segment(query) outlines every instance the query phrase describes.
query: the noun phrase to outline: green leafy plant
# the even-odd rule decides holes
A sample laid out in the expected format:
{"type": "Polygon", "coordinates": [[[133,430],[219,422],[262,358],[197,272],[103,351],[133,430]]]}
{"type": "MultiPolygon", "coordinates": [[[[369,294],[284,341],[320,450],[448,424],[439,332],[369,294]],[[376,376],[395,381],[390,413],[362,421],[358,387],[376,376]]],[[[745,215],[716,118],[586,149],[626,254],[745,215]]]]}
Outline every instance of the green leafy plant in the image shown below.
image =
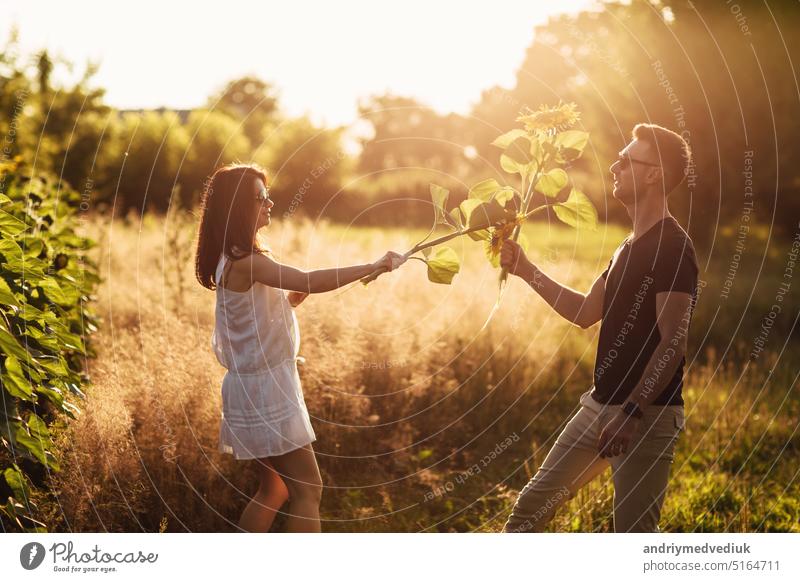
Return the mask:
{"type": "MultiPolygon", "coordinates": [[[[452,248],[439,246],[455,238],[466,235],[484,245],[487,257],[494,267],[500,268],[499,257],[504,241],[510,238],[526,248],[527,242],[521,232],[522,223],[534,214],[550,208],[561,221],[573,227],[595,230],[597,226],[597,212],[587,195],[571,186],[565,167],[581,156],[589,140],[588,132],[570,129],[579,119],[576,104],[560,104],[554,107],[542,106],[536,111],[527,111],[517,119],[524,126],[510,130],[494,140],[491,144],[501,149],[500,164],[503,170],[519,178],[519,189],[503,184],[492,178],[480,181],[470,188],[466,199],[453,209],[447,210],[449,191],[435,183],[429,186],[435,214],[434,223],[426,237],[405,253],[406,257],[427,263],[429,281],[449,285],[460,268],[458,255],[452,248]],[[439,225],[452,230],[450,234],[429,241],[439,225]],[[535,206],[537,197],[544,202],[535,206]],[[569,188],[564,200],[562,194],[569,188]]],[[[381,273],[377,272],[361,280],[366,285],[381,273]]],[[[501,291],[508,273],[503,269],[500,275],[501,291]]]]}
{"type": "Polygon", "coordinates": [[[96,266],[86,261],[85,252],[94,243],[75,233],[76,212],[81,201],[80,195],[61,184],[58,188],[47,176],[24,176],[18,161],[0,163],[0,334],[0,476],[0,514],[5,528],[7,522],[23,531],[42,531],[47,526],[34,517],[36,508],[32,496],[32,487],[42,485],[46,473],[60,470],[51,434],[52,425],[62,418],[75,416],[79,411],[73,401],[82,397],[83,361],[90,353],[84,338],[96,329],[95,319],[87,309],[91,294],[99,281],[96,266]]]}

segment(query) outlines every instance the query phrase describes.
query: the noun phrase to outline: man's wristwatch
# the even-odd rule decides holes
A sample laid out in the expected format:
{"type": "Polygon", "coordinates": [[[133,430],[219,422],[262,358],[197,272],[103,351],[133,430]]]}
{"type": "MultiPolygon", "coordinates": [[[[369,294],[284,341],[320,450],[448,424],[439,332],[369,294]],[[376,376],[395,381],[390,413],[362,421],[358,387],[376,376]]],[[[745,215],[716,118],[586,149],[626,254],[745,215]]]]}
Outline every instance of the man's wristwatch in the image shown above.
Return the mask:
{"type": "Polygon", "coordinates": [[[636,418],[637,419],[641,419],[643,416],[643,412],[637,403],[630,401],[623,406],[622,410],[627,416],[636,418]]]}

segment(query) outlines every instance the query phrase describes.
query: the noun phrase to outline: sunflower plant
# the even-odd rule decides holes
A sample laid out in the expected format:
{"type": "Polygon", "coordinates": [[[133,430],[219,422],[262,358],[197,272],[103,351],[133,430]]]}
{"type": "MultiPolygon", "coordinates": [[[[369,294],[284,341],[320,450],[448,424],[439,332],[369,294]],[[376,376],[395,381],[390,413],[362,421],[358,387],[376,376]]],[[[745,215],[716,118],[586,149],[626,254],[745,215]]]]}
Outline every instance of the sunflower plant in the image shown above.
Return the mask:
{"type": "MultiPolygon", "coordinates": [[[[500,268],[499,257],[504,241],[510,238],[527,248],[527,242],[521,231],[522,224],[534,214],[550,208],[561,221],[573,227],[595,230],[597,225],[597,212],[593,204],[583,192],[571,186],[565,167],[581,156],[589,140],[589,133],[571,128],[578,122],[580,116],[574,103],[560,103],[556,106],[542,106],[536,111],[526,110],[516,120],[523,125],[499,136],[491,144],[501,149],[500,166],[504,171],[518,178],[519,188],[489,178],[474,184],[469,190],[467,199],[448,211],[449,190],[436,184],[430,184],[430,192],[435,214],[434,222],[428,234],[404,255],[408,258],[416,259],[426,263],[429,281],[449,285],[460,269],[459,255],[444,243],[465,235],[484,245],[487,258],[495,268],[500,268]],[[440,225],[452,230],[449,234],[429,240],[440,225]],[[534,204],[536,198],[545,203],[534,204]]],[[[499,275],[501,290],[508,275],[504,268],[499,275]]],[[[379,276],[378,271],[362,280],[365,284],[379,276]]]]}

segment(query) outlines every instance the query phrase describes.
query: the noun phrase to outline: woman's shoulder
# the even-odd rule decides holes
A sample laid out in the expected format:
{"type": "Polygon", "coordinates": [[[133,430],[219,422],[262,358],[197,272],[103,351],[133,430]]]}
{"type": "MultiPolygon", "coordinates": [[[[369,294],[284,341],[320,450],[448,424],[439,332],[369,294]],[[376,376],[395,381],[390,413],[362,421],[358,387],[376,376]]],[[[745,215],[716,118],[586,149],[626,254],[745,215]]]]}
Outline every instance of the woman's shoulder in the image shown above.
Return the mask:
{"type": "Polygon", "coordinates": [[[227,261],[233,264],[245,262],[250,262],[258,257],[271,257],[272,255],[270,250],[257,247],[250,249],[243,249],[234,245],[229,251],[222,251],[227,261]]]}
{"type": "Polygon", "coordinates": [[[272,267],[276,263],[270,252],[262,249],[255,250],[238,254],[234,253],[232,257],[226,256],[228,263],[223,271],[223,281],[226,282],[225,288],[238,292],[247,291],[252,286],[260,283],[254,279],[254,274],[266,268],[272,267]]]}
{"type": "Polygon", "coordinates": [[[252,263],[255,253],[250,251],[244,251],[235,247],[229,252],[223,251],[221,259],[224,263],[221,275],[220,287],[226,290],[240,293],[248,291],[251,285],[250,280],[250,274],[252,267],[252,263]]]}
{"type": "Polygon", "coordinates": [[[231,264],[231,268],[239,270],[244,269],[249,269],[254,265],[259,263],[268,262],[272,263],[275,262],[274,258],[270,252],[262,249],[257,249],[259,250],[247,251],[230,256],[226,256],[227,260],[231,264]]]}

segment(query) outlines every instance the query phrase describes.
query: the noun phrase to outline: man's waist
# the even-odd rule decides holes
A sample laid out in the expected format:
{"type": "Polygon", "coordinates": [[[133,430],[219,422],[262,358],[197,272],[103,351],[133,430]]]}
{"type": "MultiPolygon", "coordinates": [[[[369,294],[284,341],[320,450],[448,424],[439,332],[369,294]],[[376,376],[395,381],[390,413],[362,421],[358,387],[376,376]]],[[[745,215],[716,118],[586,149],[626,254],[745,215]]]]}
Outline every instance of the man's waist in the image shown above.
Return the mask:
{"type": "MultiPolygon", "coordinates": [[[[590,396],[594,401],[603,406],[623,406],[633,391],[634,387],[627,389],[616,389],[612,391],[607,390],[594,384],[590,391],[590,396]]],[[[682,391],[682,376],[676,382],[672,381],[651,401],[650,405],[659,406],[683,406],[682,391]]]]}

